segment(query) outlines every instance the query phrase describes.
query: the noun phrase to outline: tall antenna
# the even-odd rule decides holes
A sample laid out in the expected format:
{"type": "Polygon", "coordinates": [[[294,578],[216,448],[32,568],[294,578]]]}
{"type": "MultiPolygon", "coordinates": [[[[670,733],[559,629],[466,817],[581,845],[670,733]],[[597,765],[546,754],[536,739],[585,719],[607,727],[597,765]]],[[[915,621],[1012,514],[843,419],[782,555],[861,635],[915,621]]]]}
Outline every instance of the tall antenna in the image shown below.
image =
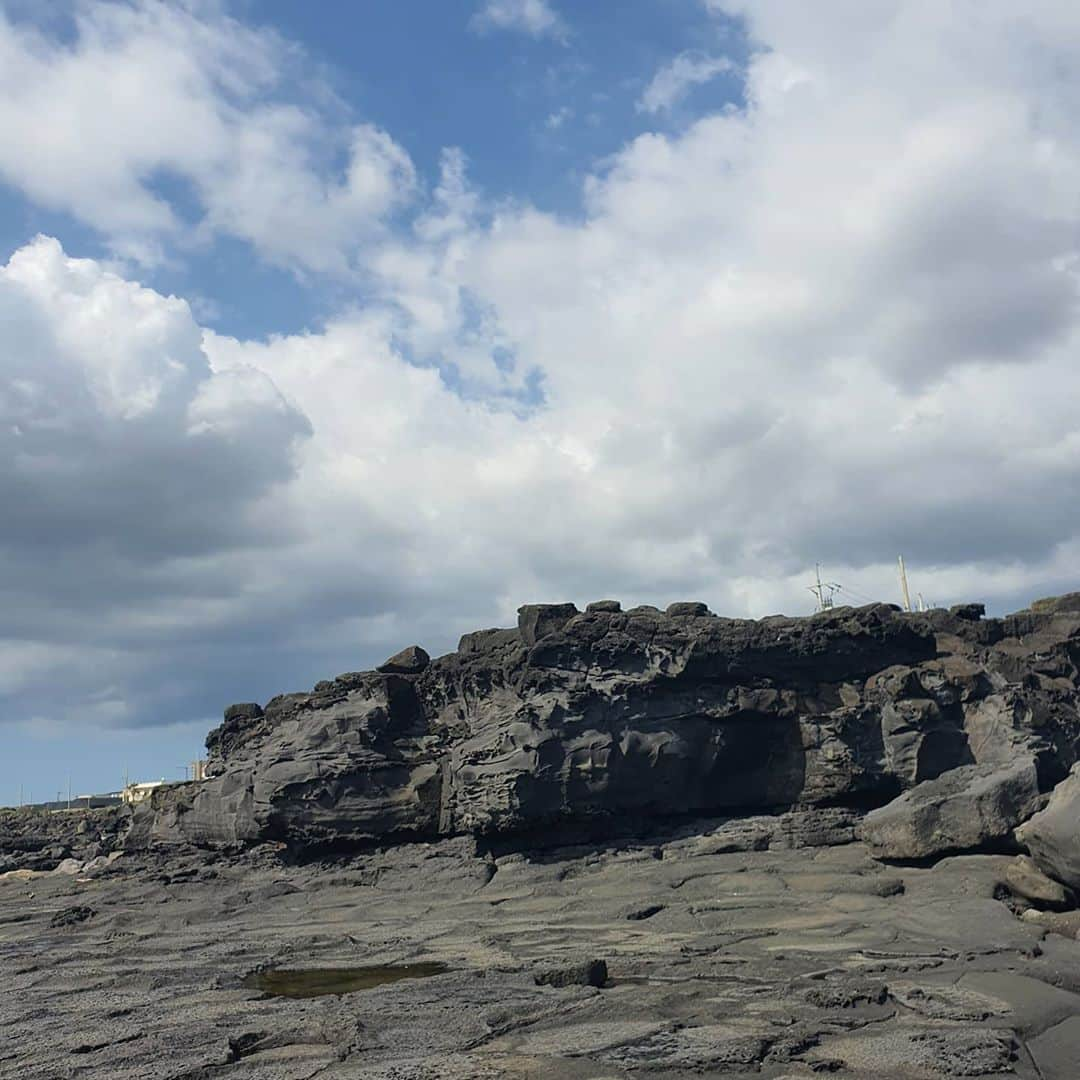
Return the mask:
{"type": "Polygon", "coordinates": [[[900,583],[903,601],[904,610],[908,612],[912,611],[904,560],[902,554],[898,558],[900,583]]]}
{"type": "Polygon", "coordinates": [[[821,567],[819,562],[816,566],[816,584],[807,588],[816,596],[818,612],[829,610],[834,606],[834,594],[840,589],[840,585],[834,582],[821,582],[821,567]]]}

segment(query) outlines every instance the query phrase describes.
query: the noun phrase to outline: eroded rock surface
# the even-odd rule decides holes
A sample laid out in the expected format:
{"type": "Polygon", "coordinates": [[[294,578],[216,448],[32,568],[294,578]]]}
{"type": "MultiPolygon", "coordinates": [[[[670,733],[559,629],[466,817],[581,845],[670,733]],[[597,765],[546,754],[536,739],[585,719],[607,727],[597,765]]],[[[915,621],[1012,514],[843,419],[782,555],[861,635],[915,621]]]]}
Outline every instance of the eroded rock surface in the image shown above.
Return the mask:
{"type": "Polygon", "coordinates": [[[977,604],[911,616],[882,605],[801,619],[725,620],[692,601],[622,612],[616,602],[524,607],[519,627],[466,634],[455,653],[432,660],[412,646],[373,672],[347,673],[304,693],[230,707],[209,739],[211,779],[160,789],[134,814],[0,816],[0,971],[0,1076],[264,1080],[482,1080],[508,1077],[601,1080],[710,1075],[781,1080],[820,1075],[908,1080],[971,1076],[1074,1080],[1080,1046],[1080,913],[1063,881],[1071,877],[1080,644],[1080,597],[1045,601],[1009,618],[986,620],[977,604]],[[271,997],[251,984],[253,972],[403,966],[432,974],[314,998],[271,997]],[[901,849],[920,863],[885,865],[878,856],[901,849]],[[1027,841],[1032,859],[1004,852],[1027,841]]]}
{"type": "Polygon", "coordinates": [[[1080,1020],[1080,944],[1020,918],[996,899],[1011,859],[993,854],[947,858],[932,867],[885,867],[857,840],[825,847],[795,847],[791,838],[815,834],[818,811],[791,811],[784,817],[683,822],[636,838],[540,850],[493,850],[474,838],[451,838],[295,865],[283,849],[264,844],[241,854],[172,850],[170,855],[127,854],[121,872],[87,880],[58,874],[0,881],[0,1032],[0,1076],[46,1080],[68,1075],[105,1080],[300,1080],[469,1080],[514,1077],[559,1080],[684,1080],[691,1076],[931,1080],[961,1076],[1073,1080],[1080,1020]],[[251,971],[425,964],[434,973],[348,994],[307,998],[273,997],[247,984],[251,971]]]}
{"type": "MultiPolygon", "coordinates": [[[[1000,619],[982,619],[977,604],[911,616],[886,605],[837,609],[809,618],[724,619],[694,601],[624,611],[608,600],[579,612],[573,604],[528,605],[520,611],[519,627],[465,634],[456,652],[433,660],[413,646],[374,672],[349,673],[259,706],[234,706],[208,740],[211,778],[203,783],[159,791],[137,817],[130,843],[283,841],[297,845],[362,843],[468,834],[521,834],[619,818],[763,811],[785,806],[880,805],[909,788],[963,766],[1011,767],[1022,755],[1034,763],[1036,788],[1046,792],[1078,758],[1077,652],[1080,647],[1080,616],[1067,603],[1000,619]]],[[[1036,809],[1024,802],[1009,829],[1036,809]]]]}

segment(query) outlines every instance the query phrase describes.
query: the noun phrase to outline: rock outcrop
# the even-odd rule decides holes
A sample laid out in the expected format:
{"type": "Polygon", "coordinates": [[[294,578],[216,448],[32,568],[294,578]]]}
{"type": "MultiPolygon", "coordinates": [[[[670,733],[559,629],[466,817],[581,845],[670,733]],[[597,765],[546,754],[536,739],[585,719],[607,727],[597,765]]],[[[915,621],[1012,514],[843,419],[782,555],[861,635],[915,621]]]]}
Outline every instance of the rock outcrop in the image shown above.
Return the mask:
{"type": "MultiPolygon", "coordinates": [[[[529,605],[520,610],[518,627],[466,634],[455,652],[432,660],[415,645],[372,672],[348,673],[320,683],[311,691],[229,708],[222,725],[208,736],[210,779],[159,791],[137,813],[128,843],[284,841],[296,845],[347,845],[463,834],[548,834],[564,825],[674,815],[729,815],[795,806],[877,806],[948,771],[976,765],[979,777],[1026,759],[1025,785],[1048,791],[1079,757],[1080,613],[1067,599],[1001,619],[983,619],[979,605],[907,615],[888,605],[834,609],[809,618],[725,619],[692,602],[622,611],[617,603],[529,605]]],[[[1038,807],[1025,797],[1007,815],[1010,830],[1038,807]]],[[[949,850],[969,843],[961,829],[949,850]]]]}
{"type": "Polygon", "coordinates": [[[129,823],[129,812],[126,807],[116,806],[83,811],[49,812],[28,808],[0,811],[0,874],[18,870],[51,872],[67,860],[81,867],[99,860],[103,862],[122,847],[129,823]]]}

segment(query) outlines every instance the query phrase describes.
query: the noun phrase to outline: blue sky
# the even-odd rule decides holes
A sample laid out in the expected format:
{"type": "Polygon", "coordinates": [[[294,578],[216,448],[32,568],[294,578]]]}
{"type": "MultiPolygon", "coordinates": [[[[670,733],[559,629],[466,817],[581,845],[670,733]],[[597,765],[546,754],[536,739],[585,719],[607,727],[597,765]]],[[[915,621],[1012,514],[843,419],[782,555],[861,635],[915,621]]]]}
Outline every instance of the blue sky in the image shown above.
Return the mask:
{"type": "Polygon", "coordinates": [[[0,0],[0,498],[9,510],[0,526],[0,801],[117,785],[120,775],[177,778],[226,704],[303,688],[338,672],[371,666],[413,641],[443,653],[468,629],[512,623],[519,603],[616,597],[629,604],[699,598],[731,616],[808,612],[814,565],[861,595],[897,600],[896,554],[905,554],[913,590],[940,604],[980,599],[998,613],[1073,587],[1080,543],[1079,370],[1080,9],[1064,0],[927,5],[910,0],[626,0],[572,5],[562,0],[457,0],[303,4],[270,0],[0,0]]]}
{"type": "MultiPolygon", "coordinates": [[[[702,113],[741,102],[742,84],[736,70],[688,87],[678,105],[658,115],[637,110],[636,101],[659,67],[681,52],[723,55],[738,63],[746,58],[747,44],[740,21],[711,19],[698,0],[632,0],[581,5],[564,37],[469,29],[479,5],[471,0],[299,4],[283,0],[244,0],[229,9],[241,20],[281,36],[303,58],[296,61],[300,78],[286,87],[343,123],[367,121],[387,130],[410,153],[424,183],[435,184],[444,146],[464,148],[473,183],[492,202],[526,199],[542,209],[573,218],[581,215],[584,179],[633,136],[649,130],[676,130],[702,113]],[[304,78],[321,84],[303,87],[304,78]]],[[[300,281],[289,268],[266,264],[243,243],[221,236],[208,250],[141,274],[140,279],[162,291],[181,294],[198,304],[203,323],[227,334],[253,337],[317,327],[345,304],[363,302],[354,282],[300,281]]],[[[77,219],[52,211],[9,187],[0,194],[0,245],[8,254],[35,233],[62,235],[71,254],[107,257],[108,240],[77,219]]],[[[72,39],[72,5],[57,3],[47,10],[37,3],[10,7],[21,19],[48,27],[59,40],[72,39]]],[[[149,188],[167,194],[194,218],[182,184],[163,176],[150,181],[149,188]]]]}

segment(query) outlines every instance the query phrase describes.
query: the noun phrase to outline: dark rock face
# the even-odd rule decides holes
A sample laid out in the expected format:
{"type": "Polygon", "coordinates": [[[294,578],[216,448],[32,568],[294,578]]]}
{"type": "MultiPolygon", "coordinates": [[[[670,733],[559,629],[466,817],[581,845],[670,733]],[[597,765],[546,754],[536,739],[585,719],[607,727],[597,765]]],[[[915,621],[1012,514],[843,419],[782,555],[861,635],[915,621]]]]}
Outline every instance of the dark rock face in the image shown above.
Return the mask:
{"type": "Polygon", "coordinates": [[[211,780],[160,791],[136,815],[130,843],[281,840],[300,845],[343,844],[459,834],[548,833],[570,823],[687,814],[734,814],[793,806],[880,805],[907,789],[965,765],[996,769],[1026,756],[1034,785],[1047,791],[1077,759],[1080,612],[1055,609],[984,621],[973,607],[914,615],[884,604],[836,609],[809,618],[723,619],[696,602],[621,612],[613,602],[599,602],[582,614],[572,603],[521,607],[518,628],[485,630],[463,636],[456,652],[422,664],[410,649],[375,672],[349,673],[319,684],[311,693],[278,696],[261,711],[231,709],[209,739],[211,780]]]}
{"type": "Polygon", "coordinates": [[[84,811],[49,813],[29,809],[0,811],[0,873],[17,870],[52,871],[67,858],[82,862],[106,856],[120,849],[129,824],[130,812],[125,806],[115,806],[84,811]]]}

